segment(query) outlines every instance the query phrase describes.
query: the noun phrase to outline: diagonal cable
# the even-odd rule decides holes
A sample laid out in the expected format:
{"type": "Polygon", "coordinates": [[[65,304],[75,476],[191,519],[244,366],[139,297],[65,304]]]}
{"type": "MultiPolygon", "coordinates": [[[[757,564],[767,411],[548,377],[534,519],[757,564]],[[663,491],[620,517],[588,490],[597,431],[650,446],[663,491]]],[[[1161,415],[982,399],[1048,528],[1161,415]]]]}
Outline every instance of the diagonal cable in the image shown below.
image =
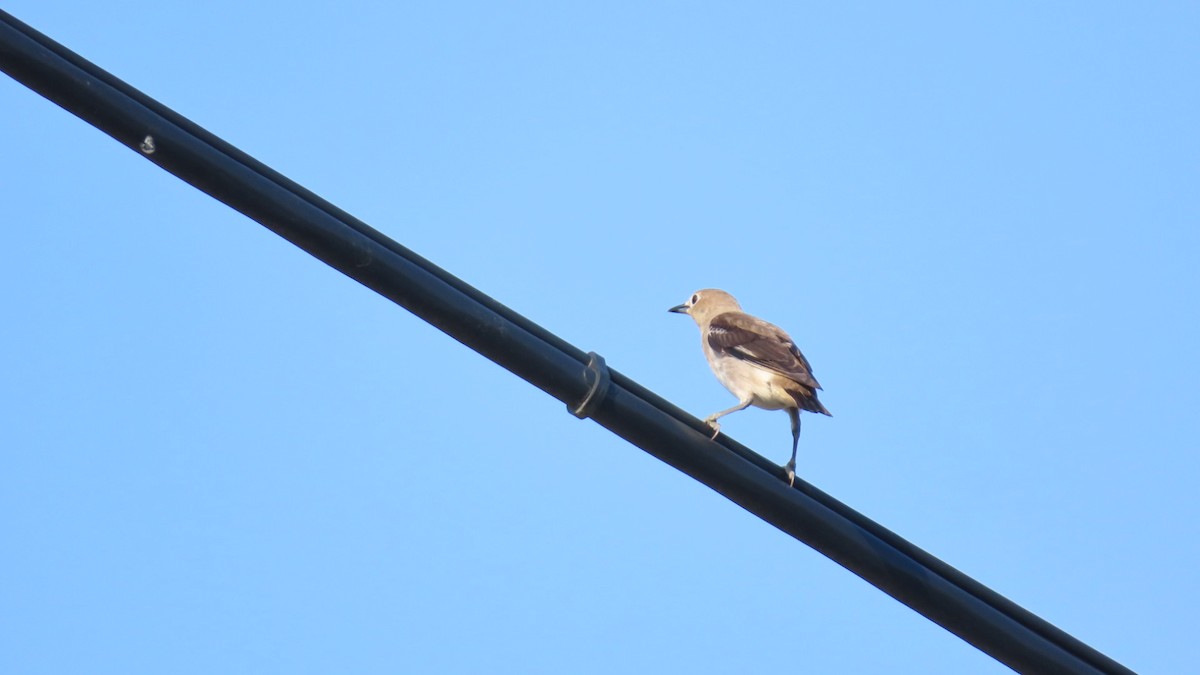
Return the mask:
{"type": "Polygon", "coordinates": [[[710,441],[704,423],[618,372],[610,370],[597,354],[586,353],[474,288],[28,26],[0,10],[0,69],[167,171],[244,214],[343,273],[393,301],[566,404],[571,412],[591,419],[640,448],[689,475],[822,554],[1018,672],[1037,673],[1132,673],[1116,662],[807,483],[797,479],[794,490],[782,482],[783,469],[726,436],[710,441]]]}

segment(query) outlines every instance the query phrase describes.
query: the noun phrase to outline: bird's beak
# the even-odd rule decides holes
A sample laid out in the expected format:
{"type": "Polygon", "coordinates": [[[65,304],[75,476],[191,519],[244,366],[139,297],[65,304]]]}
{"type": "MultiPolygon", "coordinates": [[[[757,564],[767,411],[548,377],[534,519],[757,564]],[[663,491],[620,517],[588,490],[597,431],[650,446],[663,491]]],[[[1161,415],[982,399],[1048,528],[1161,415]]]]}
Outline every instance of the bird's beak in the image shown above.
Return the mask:
{"type": "Polygon", "coordinates": [[[669,309],[668,312],[675,313],[681,313],[685,314],[688,313],[689,306],[686,304],[680,304],[669,309]]]}

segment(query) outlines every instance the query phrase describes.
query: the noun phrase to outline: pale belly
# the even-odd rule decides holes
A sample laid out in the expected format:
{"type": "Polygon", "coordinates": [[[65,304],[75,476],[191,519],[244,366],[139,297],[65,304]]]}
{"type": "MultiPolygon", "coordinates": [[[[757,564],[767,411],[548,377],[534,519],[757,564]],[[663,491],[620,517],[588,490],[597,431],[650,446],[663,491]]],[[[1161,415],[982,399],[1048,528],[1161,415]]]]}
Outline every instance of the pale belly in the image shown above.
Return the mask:
{"type": "Polygon", "coordinates": [[[729,359],[721,359],[713,369],[714,373],[722,384],[741,401],[750,400],[753,406],[768,410],[776,410],[796,407],[795,399],[781,386],[788,380],[778,374],[741,361],[729,359]]]}

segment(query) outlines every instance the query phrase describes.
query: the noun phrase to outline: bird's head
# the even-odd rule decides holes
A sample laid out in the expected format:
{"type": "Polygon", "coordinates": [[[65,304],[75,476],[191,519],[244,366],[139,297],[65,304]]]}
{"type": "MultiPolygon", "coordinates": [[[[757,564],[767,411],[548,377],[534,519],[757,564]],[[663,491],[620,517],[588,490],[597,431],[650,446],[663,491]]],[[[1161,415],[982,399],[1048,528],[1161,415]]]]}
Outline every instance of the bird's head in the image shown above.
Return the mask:
{"type": "Polygon", "coordinates": [[[740,311],[741,307],[735,298],[727,292],[717,289],[705,289],[694,292],[687,302],[670,308],[669,312],[686,314],[692,317],[699,326],[706,321],[719,314],[730,311],[740,311]]]}

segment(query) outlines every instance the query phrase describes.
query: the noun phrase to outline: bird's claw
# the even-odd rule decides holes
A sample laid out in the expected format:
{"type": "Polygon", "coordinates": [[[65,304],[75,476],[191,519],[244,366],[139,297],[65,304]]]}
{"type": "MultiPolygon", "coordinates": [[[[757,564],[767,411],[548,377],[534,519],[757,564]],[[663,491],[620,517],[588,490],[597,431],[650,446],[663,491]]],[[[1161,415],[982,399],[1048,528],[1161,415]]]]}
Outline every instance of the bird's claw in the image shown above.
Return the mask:
{"type": "Polygon", "coordinates": [[[713,431],[713,432],[710,438],[715,440],[715,439],[720,432],[721,427],[719,423],[713,418],[708,418],[704,420],[705,424],[709,426],[713,431]]]}
{"type": "Polygon", "coordinates": [[[784,468],[788,481],[790,487],[794,487],[795,475],[795,467],[794,463],[789,462],[784,468]]]}

